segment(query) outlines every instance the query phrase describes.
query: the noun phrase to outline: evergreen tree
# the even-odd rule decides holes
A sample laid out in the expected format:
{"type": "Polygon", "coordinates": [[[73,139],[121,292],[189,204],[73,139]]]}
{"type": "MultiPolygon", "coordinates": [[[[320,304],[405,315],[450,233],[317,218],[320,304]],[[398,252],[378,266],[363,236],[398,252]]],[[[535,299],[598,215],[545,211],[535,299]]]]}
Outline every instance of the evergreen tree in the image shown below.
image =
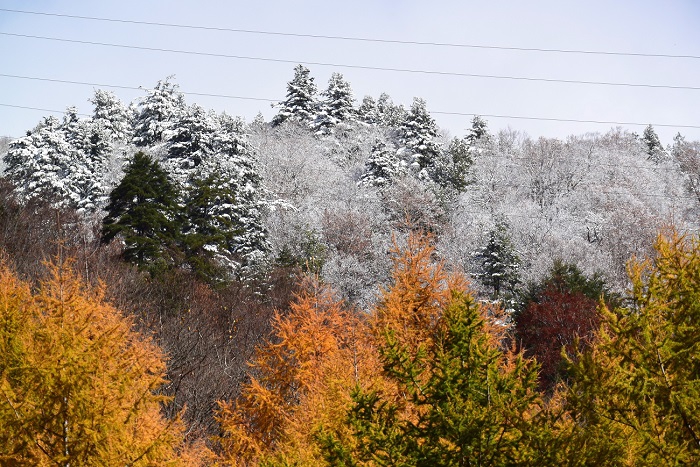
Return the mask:
{"type": "Polygon", "coordinates": [[[185,252],[185,259],[198,276],[210,281],[214,281],[226,276],[223,263],[235,261],[231,252],[236,250],[235,240],[243,233],[239,228],[234,207],[236,203],[233,190],[227,185],[227,181],[221,174],[211,173],[205,178],[195,178],[191,183],[185,206],[185,225],[183,229],[183,241],[185,252]]]}
{"type": "Polygon", "coordinates": [[[343,77],[341,73],[333,73],[329,79],[328,88],[321,93],[322,99],[319,104],[318,113],[315,120],[314,125],[317,131],[326,134],[331,133],[333,128],[339,124],[348,121],[355,120],[354,97],[350,85],[343,77]]]}
{"type": "Polygon", "coordinates": [[[147,96],[141,100],[138,106],[134,123],[134,144],[141,147],[152,146],[165,140],[171,130],[184,112],[186,107],[183,94],[178,91],[178,85],[171,82],[169,78],[163,81],[159,81],[153,89],[147,91],[147,96]]]}
{"type": "Polygon", "coordinates": [[[113,93],[97,89],[92,99],[90,99],[94,107],[93,115],[92,119],[95,124],[99,124],[106,131],[111,142],[120,141],[127,141],[131,139],[133,130],[132,119],[131,113],[113,93]]]}
{"type": "Polygon", "coordinates": [[[374,125],[380,123],[380,117],[379,113],[375,99],[368,95],[363,98],[357,112],[359,120],[369,125],[374,125]]]}
{"type": "Polygon", "coordinates": [[[629,268],[632,285],[630,306],[613,308],[602,306],[603,323],[589,352],[580,353],[569,361],[572,381],[571,387],[566,392],[568,407],[576,424],[569,440],[570,448],[581,460],[581,464],[592,465],[602,461],[620,464],[615,455],[629,465],[696,465],[700,460],[700,309],[700,242],[698,238],[685,238],[673,232],[667,236],[660,236],[655,245],[656,254],[653,260],[631,263],[629,268]]]}
{"type": "Polygon", "coordinates": [[[201,107],[195,104],[184,109],[179,114],[172,128],[167,134],[167,158],[164,165],[171,178],[184,188],[187,184],[188,180],[202,163],[212,156],[215,150],[215,141],[216,135],[219,130],[218,117],[207,112],[201,107]]]}
{"type": "Polygon", "coordinates": [[[412,168],[421,179],[430,179],[429,173],[433,166],[440,151],[438,145],[434,142],[434,138],[438,135],[437,127],[435,122],[429,114],[424,100],[419,98],[414,98],[412,106],[399,130],[403,147],[399,150],[405,159],[410,163],[412,168]]]}
{"type": "Polygon", "coordinates": [[[367,186],[384,187],[390,184],[395,178],[399,177],[406,172],[406,168],[403,162],[398,157],[391,143],[386,143],[382,141],[376,141],[372,148],[372,151],[365,165],[365,171],[359,182],[360,185],[367,186]]]}
{"type": "Polygon", "coordinates": [[[491,299],[496,300],[502,300],[506,307],[512,309],[517,292],[517,288],[520,282],[519,272],[520,266],[520,260],[511,242],[508,232],[508,225],[500,220],[493,229],[489,232],[487,244],[480,250],[475,255],[480,267],[480,272],[476,274],[483,285],[491,290],[491,299]]]}
{"type": "Polygon", "coordinates": [[[176,247],[180,229],[176,203],[177,193],[166,173],[158,163],[142,152],[137,152],[125,170],[125,174],[119,185],[112,190],[106,210],[107,214],[103,222],[102,241],[109,242],[119,235],[125,243],[123,255],[126,260],[154,274],[166,266],[173,263],[176,257],[176,247]]]}
{"type": "Polygon", "coordinates": [[[454,197],[455,195],[464,191],[471,181],[471,169],[473,162],[469,145],[466,140],[459,138],[453,138],[450,142],[446,150],[440,151],[435,159],[429,173],[430,177],[448,198],[454,197]]]}
{"type": "Polygon", "coordinates": [[[227,242],[227,248],[221,252],[230,258],[235,257],[237,261],[229,263],[229,267],[244,277],[253,273],[257,267],[264,263],[270,250],[266,229],[263,222],[263,216],[267,209],[266,192],[263,187],[254,150],[248,142],[244,122],[240,119],[234,119],[225,114],[220,117],[220,130],[215,139],[216,156],[201,168],[200,177],[205,179],[212,176],[219,181],[218,189],[228,193],[227,197],[217,200],[214,209],[215,214],[231,218],[231,229],[232,240],[227,242]]]}
{"type": "Polygon", "coordinates": [[[69,107],[66,113],[62,127],[68,147],[68,164],[65,181],[66,191],[64,203],[80,211],[94,212],[105,206],[108,195],[109,189],[107,185],[107,170],[111,147],[110,136],[103,125],[104,122],[90,119],[79,119],[75,107],[69,107]]]}
{"type": "Polygon", "coordinates": [[[380,341],[379,352],[383,366],[383,376],[388,381],[379,389],[357,387],[353,393],[353,404],[347,419],[354,437],[353,443],[344,442],[327,429],[318,436],[329,465],[375,465],[382,466],[405,465],[538,465],[532,443],[539,429],[531,422],[538,409],[539,399],[536,390],[536,366],[518,355],[499,350],[503,331],[489,322],[488,314],[495,310],[484,310],[464,288],[465,279],[448,275],[440,265],[431,264],[432,248],[414,238],[409,241],[409,249],[395,264],[394,281],[378,306],[374,328],[380,341]]]}
{"type": "Polygon", "coordinates": [[[644,143],[646,152],[648,156],[648,159],[657,164],[666,159],[667,155],[665,150],[651,124],[645,128],[642,138],[642,142],[644,143]]]}
{"type": "Polygon", "coordinates": [[[474,116],[471,122],[471,126],[465,139],[470,146],[482,139],[489,136],[487,122],[479,116],[474,116]]]}
{"type": "Polygon", "coordinates": [[[396,128],[400,127],[407,117],[407,112],[403,106],[404,105],[395,105],[389,95],[383,92],[379,97],[376,104],[379,121],[378,123],[390,128],[396,128]]]}
{"type": "Polygon", "coordinates": [[[9,149],[4,159],[6,165],[5,172],[6,177],[12,182],[19,197],[24,200],[41,199],[61,204],[68,198],[69,186],[65,183],[71,163],[72,151],[70,144],[66,140],[66,136],[60,121],[52,116],[43,118],[40,124],[25,136],[10,143],[9,149]]]}
{"type": "Polygon", "coordinates": [[[315,95],[317,91],[316,85],[314,83],[314,78],[310,76],[310,70],[300,64],[294,68],[294,78],[288,83],[286,99],[278,104],[279,110],[278,114],[272,119],[272,125],[277,126],[287,120],[291,120],[305,124],[310,124],[315,119],[317,103],[315,95]]]}

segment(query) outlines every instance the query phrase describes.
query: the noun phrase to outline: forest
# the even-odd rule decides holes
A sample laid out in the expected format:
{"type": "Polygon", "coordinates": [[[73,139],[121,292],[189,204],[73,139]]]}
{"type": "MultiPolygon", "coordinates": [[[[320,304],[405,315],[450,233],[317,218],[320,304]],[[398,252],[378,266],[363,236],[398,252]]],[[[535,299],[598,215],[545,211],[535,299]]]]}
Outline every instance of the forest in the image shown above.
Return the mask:
{"type": "Polygon", "coordinates": [[[640,135],[618,128],[559,139],[535,138],[511,129],[492,133],[485,119],[475,116],[456,137],[438,128],[423,98],[403,106],[386,94],[356,100],[350,84],[337,72],[319,89],[309,69],[298,64],[270,122],[260,115],[251,122],[187,102],[173,77],[162,80],[135,102],[123,103],[111,91],[95,90],[90,117],[69,106],[62,118],[44,117],[21,138],[0,140],[0,464],[5,465],[592,465],[671,465],[700,463],[700,141],[687,141],[680,133],[665,147],[650,124],[640,135]]]}

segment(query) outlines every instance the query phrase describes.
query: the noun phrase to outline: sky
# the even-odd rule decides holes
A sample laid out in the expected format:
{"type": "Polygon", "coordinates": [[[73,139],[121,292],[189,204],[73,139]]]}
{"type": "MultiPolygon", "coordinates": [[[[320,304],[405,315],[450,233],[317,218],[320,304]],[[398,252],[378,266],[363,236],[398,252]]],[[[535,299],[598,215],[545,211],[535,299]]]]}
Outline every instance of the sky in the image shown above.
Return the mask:
{"type": "Polygon", "coordinates": [[[343,2],[315,1],[214,1],[140,0],[98,1],[0,0],[0,127],[0,135],[16,137],[35,126],[43,116],[75,105],[81,113],[91,114],[90,98],[96,88],[109,89],[127,103],[142,96],[160,80],[172,75],[189,102],[251,120],[260,112],[269,120],[276,112],[269,102],[283,99],[296,62],[307,65],[320,91],[325,88],[332,72],[340,72],[351,85],[358,101],[367,94],[376,98],[384,91],[396,102],[409,107],[414,97],[423,97],[439,126],[454,136],[464,136],[473,114],[484,115],[492,131],[509,128],[534,136],[564,138],[589,132],[605,132],[616,126],[642,134],[645,124],[653,124],[664,146],[680,131],[688,140],[700,140],[700,1],[673,1],[559,1],[412,1],[355,0],[343,2]],[[572,53],[517,50],[513,48],[586,51],[599,53],[572,53]],[[624,124],[551,121],[542,119],[605,121],[624,124]],[[583,84],[550,80],[616,83],[625,85],[583,84]],[[346,40],[298,35],[359,38],[372,40],[346,40]],[[245,98],[199,96],[190,93],[225,95],[245,98]],[[173,27],[133,22],[176,24],[189,27],[173,27]],[[57,15],[80,16],[112,20],[80,19],[57,15]],[[89,84],[71,84],[47,80],[71,81],[89,84]]]}

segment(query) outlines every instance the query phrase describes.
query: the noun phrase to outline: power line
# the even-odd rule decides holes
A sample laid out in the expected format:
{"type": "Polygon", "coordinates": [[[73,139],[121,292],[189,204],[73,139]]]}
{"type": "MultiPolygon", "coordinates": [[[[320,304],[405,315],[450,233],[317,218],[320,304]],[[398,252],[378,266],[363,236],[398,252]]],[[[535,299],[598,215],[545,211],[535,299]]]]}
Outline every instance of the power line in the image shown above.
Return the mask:
{"type": "MultiPolygon", "coordinates": [[[[469,116],[478,116],[492,118],[517,119],[527,120],[560,122],[571,123],[584,123],[614,125],[647,126],[649,123],[629,122],[598,120],[568,119],[564,118],[542,117],[473,113],[437,111],[430,111],[430,113],[444,115],[469,116]]],[[[130,86],[57,79],[21,75],[17,75],[0,73],[0,77],[40,81],[67,84],[130,90],[145,90],[148,89],[141,86],[130,86]]],[[[182,91],[181,92],[186,95],[220,98],[258,101],[269,102],[278,102],[282,99],[273,99],[232,95],[182,91]]],[[[651,123],[654,127],[662,127],[700,129],[700,125],[667,124],[661,123],[651,123]]]]}
{"type": "MultiPolygon", "coordinates": [[[[57,110],[51,109],[40,108],[27,106],[14,105],[10,104],[0,103],[0,106],[12,108],[39,111],[51,113],[64,113],[64,111],[57,110]]],[[[77,113],[76,115],[87,117],[89,117],[92,115],[86,114],[77,113]]]]}
{"type": "MultiPolygon", "coordinates": [[[[148,89],[141,86],[135,86],[115,85],[100,83],[93,83],[80,81],[66,80],[28,76],[7,74],[0,73],[0,77],[31,80],[67,84],[102,87],[129,90],[137,90],[142,91],[148,89]]],[[[235,99],[260,101],[273,102],[277,102],[280,100],[275,100],[262,98],[219,94],[192,92],[187,92],[181,91],[183,94],[196,96],[235,99]]]]}
{"type": "Polygon", "coordinates": [[[687,90],[700,90],[700,87],[694,86],[662,85],[639,83],[630,83],[542,78],[481,74],[400,68],[380,67],[360,65],[353,65],[325,62],[319,62],[236,55],[208,52],[129,45],[42,36],[3,32],[0,35],[15,37],[45,40],[79,44],[137,50],[149,51],[232,59],[292,64],[302,63],[307,65],[391,72],[432,75],[492,79],[569,84],[643,88],[687,90]]]}
{"type": "MultiPolygon", "coordinates": [[[[492,118],[518,119],[544,121],[581,123],[604,124],[621,125],[646,126],[651,123],[625,122],[615,121],[593,120],[572,119],[540,117],[532,117],[512,115],[482,114],[438,111],[431,111],[430,113],[447,115],[468,116],[476,116],[492,118]]],[[[700,125],[683,125],[661,124],[653,123],[652,126],[663,127],[674,127],[681,128],[700,129],[700,125]]]]}
{"type": "Polygon", "coordinates": [[[607,51],[546,48],[535,48],[457,43],[387,39],[361,37],[292,33],[274,31],[216,27],[210,26],[194,25],[133,20],[52,13],[0,8],[0,11],[15,13],[95,21],[187,29],[265,35],[289,37],[336,40],[375,43],[461,48],[530,52],[597,55],[663,58],[686,59],[700,59],[700,55],[686,55],[607,51]]]}

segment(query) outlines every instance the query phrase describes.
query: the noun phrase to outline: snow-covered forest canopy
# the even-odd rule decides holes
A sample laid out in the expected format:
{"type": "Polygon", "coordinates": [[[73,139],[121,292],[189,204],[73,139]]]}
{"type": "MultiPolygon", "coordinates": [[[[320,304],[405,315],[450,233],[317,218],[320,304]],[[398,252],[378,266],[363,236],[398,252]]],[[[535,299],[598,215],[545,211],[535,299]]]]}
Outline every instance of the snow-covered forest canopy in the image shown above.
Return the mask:
{"type": "MultiPolygon", "coordinates": [[[[341,73],[333,73],[327,84],[316,83],[310,69],[298,64],[290,74],[285,99],[275,105],[276,115],[268,122],[260,115],[252,121],[213,112],[185,99],[173,77],[160,81],[135,102],[122,102],[109,91],[95,90],[92,116],[81,116],[70,106],[62,118],[44,117],[20,139],[1,139],[0,246],[4,260],[22,276],[38,281],[43,275],[41,263],[73,255],[75,271],[88,283],[103,282],[108,300],[134,316],[135,326],[154,337],[170,358],[164,393],[175,398],[166,415],[172,419],[184,408],[191,439],[205,439],[220,431],[217,424],[240,408],[214,403],[237,398],[249,377],[248,359],[270,363],[254,349],[276,332],[278,341],[300,290],[324,290],[361,318],[387,306],[387,292],[397,280],[395,252],[414,243],[417,235],[429,238],[428,261],[469,280],[477,305],[502,310],[496,324],[515,327],[522,340],[531,335],[523,317],[531,317],[532,303],[542,304],[551,284],[565,283],[583,295],[576,300],[594,310],[600,299],[611,305],[622,303],[635,278],[626,271],[630,259],[655,257],[654,241],[665,230],[696,235],[700,226],[700,141],[688,141],[680,133],[664,146],[650,125],[640,135],[618,128],[559,139],[531,136],[512,129],[492,133],[486,120],[477,116],[466,122],[464,134],[452,135],[438,127],[424,99],[398,104],[387,94],[358,97],[341,73]]],[[[536,357],[552,360],[549,376],[558,382],[561,345],[580,345],[572,339],[536,357]]],[[[587,332],[592,333],[599,320],[586,317],[587,332]]],[[[342,326],[363,326],[344,315],[342,326]]]]}
{"type": "Polygon", "coordinates": [[[650,125],[640,136],[614,127],[605,133],[572,135],[564,140],[534,137],[511,130],[490,133],[487,122],[476,116],[462,135],[447,135],[432,120],[427,103],[418,97],[409,105],[393,103],[388,94],[357,99],[340,73],[334,73],[326,86],[318,86],[309,69],[299,64],[288,84],[286,99],[277,105],[277,115],[268,123],[260,117],[251,122],[224,114],[218,115],[185,100],[173,78],[161,81],[138,102],[122,103],[110,91],[95,91],[93,116],[83,119],[70,106],[63,118],[45,117],[22,138],[4,141],[4,177],[12,183],[20,200],[47,199],[57,206],[75,209],[90,223],[120,215],[109,210],[110,197],[136,152],[143,151],[163,168],[174,185],[183,237],[200,235],[189,248],[224,269],[219,274],[262,273],[273,262],[293,262],[318,273],[324,281],[342,290],[345,297],[365,308],[372,303],[375,285],[387,279],[386,253],[394,237],[420,229],[436,235],[439,255],[468,273],[489,296],[488,261],[498,261],[479,254],[498,228],[518,259],[516,283],[525,285],[543,278],[555,260],[575,264],[587,274],[600,274],[614,290],[625,289],[624,270],[629,257],[646,255],[659,228],[671,224],[683,232],[698,229],[699,142],[687,141],[680,134],[664,148],[650,125]],[[203,184],[215,192],[202,194],[203,184]]]}

